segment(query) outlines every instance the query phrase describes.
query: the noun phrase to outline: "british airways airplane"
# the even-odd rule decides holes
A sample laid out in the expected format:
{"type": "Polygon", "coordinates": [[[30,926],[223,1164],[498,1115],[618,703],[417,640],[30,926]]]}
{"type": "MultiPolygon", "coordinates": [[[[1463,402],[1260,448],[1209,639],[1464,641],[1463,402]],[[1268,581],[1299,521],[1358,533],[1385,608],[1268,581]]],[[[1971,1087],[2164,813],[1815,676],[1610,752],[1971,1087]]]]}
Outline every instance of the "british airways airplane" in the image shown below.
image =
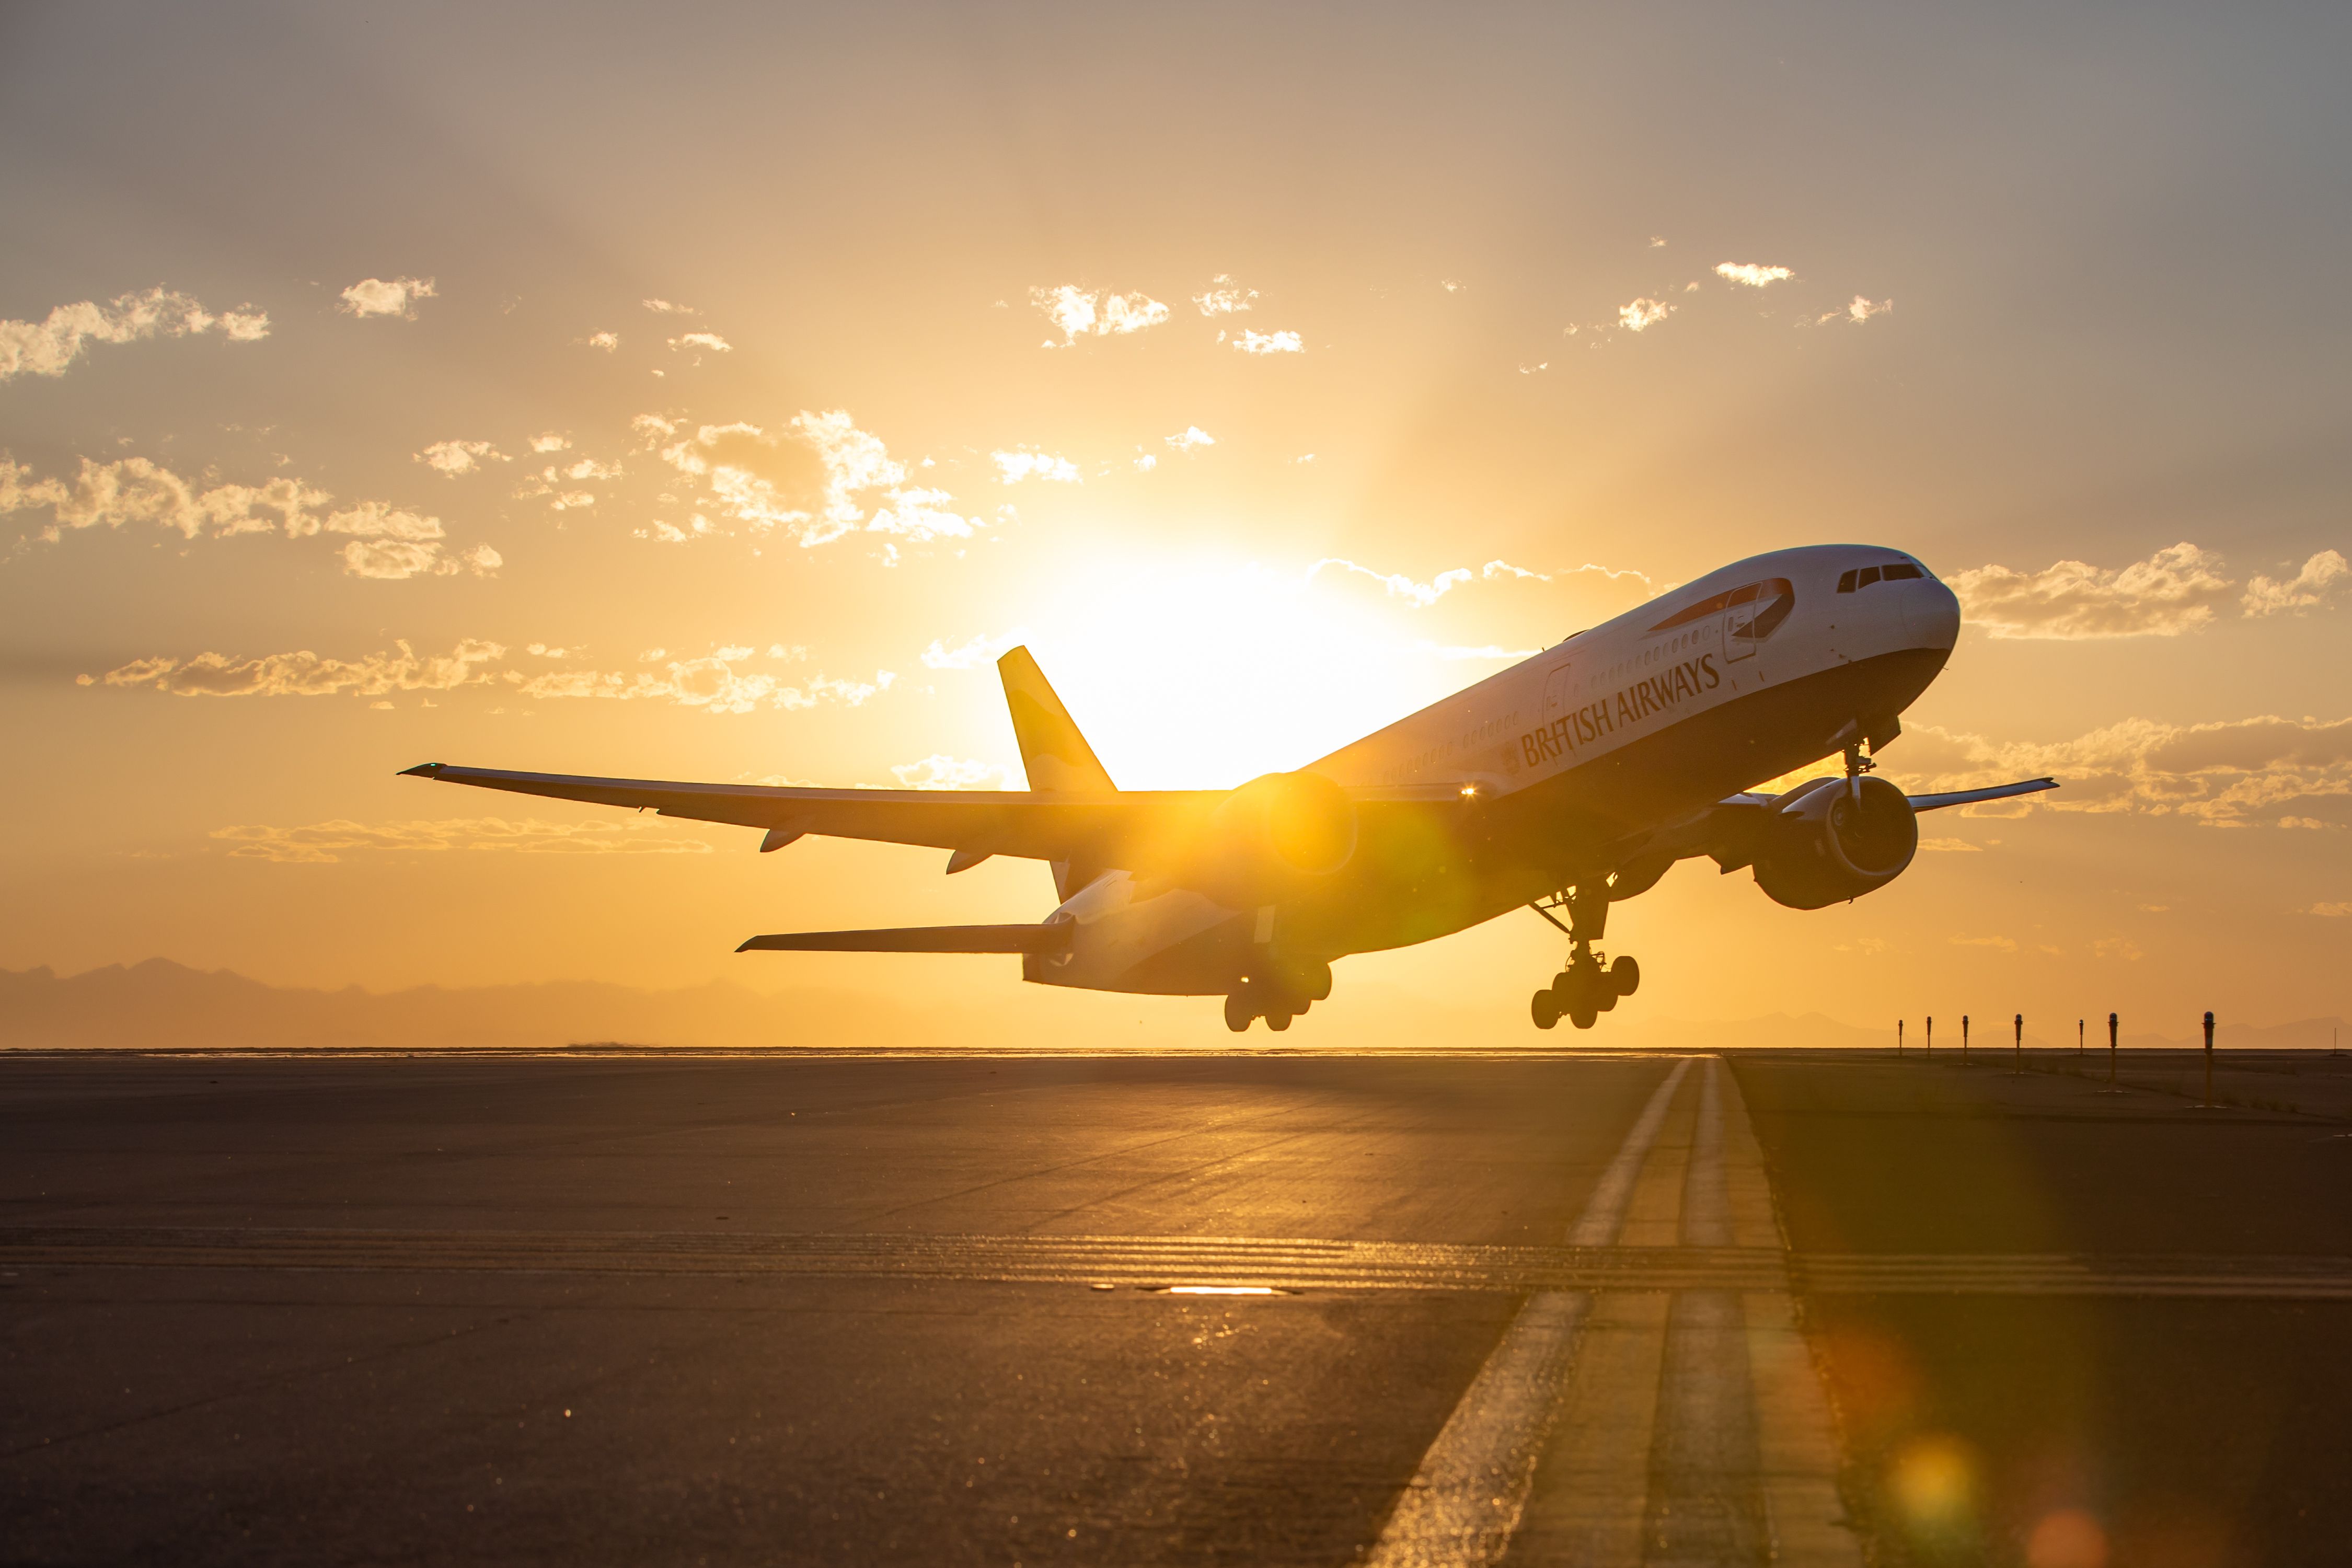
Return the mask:
{"type": "Polygon", "coordinates": [[[998,855],[1050,861],[1061,903],[1042,923],[754,935],[739,951],[1019,953],[1028,982],[1125,993],[1223,996],[1227,1027],[1241,1033],[1261,1017],[1276,1032],[1330,994],[1335,960],[1444,937],[1526,905],[1559,927],[1570,943],[1567,965],[1530,1000],[1535,1026],[1588,1027],[1639,985],[1636,960],[1600,952],[1609,905],[1650,889],[1679,858],[1706,856],[1727,873],[1748,868],[1766,896],[1789,908],[1817,909],[1883,888],[1912,862],[1919,812],[2056,788],[2048,777],[1958,793],[1910,796],[1873,773],[1874,757],[1950,657],[1961,622],[1957,596],[1915,558],[1886,547],[1821,545],[1769,552],[1714,571],[1301,768],[1220,791],[1118,791],[1027,650],[1015,647],[998,665],[1030,788],[1023,792],[834,789],[641,781],[421,764],[407,775],[764,829],[763,853],[811,834],[945,848],[950,875],[998,855]],[[1751,793],[1757,784],[1842,752],[1844,770],[1778,795],[1751,793]]]}

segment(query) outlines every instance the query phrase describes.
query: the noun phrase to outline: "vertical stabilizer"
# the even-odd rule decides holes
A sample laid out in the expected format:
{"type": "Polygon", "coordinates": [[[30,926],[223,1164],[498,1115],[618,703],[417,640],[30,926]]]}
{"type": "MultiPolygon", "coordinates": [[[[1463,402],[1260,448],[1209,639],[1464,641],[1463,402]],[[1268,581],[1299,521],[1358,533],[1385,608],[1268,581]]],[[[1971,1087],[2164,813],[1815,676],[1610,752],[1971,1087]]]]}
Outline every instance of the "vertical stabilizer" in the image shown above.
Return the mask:
{"type": "Polygon", "coordinates": [[[1013,726],[1031,791],[1051,794],[1096,794],[1115,792],[1115,785],[1025,647],[1015,647],[997,661],[1013,726]]]}
{"type": "MultiPolygon", "coordinates": [[[[1099,794],[1115,792],[1116,786],[1025,647],[1015,647],[997,661],[1016,741],[1031,791],[1045,794],[1099,794]]],[[[1102,867],[1058,860],[1052,867],[1058,895],[1066,900],[1101,874],[1102,867]]]]}

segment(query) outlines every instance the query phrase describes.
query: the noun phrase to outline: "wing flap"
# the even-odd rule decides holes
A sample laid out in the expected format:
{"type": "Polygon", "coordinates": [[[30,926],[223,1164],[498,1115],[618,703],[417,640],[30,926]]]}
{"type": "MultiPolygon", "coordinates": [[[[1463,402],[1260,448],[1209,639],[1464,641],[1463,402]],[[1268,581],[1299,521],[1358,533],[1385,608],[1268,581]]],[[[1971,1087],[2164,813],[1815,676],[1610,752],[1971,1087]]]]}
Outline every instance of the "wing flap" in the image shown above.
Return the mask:
{"type": "Polygon", "coordinates": [[[763,951],[960,953],[1060,953],[1069,952],[1076,932],[1073,922],[1055,923],[894,928],[851,931],[774,933],[755,936],[741,943],[737,952],[763,951]]]}

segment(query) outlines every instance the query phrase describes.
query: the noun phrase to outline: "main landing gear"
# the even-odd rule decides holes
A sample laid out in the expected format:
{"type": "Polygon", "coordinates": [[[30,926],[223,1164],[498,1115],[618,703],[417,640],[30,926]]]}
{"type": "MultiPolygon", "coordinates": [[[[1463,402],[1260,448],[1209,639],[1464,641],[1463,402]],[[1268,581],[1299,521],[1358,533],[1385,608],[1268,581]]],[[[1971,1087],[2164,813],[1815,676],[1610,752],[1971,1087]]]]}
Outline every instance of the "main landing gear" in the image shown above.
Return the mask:
{"type": "Polygon", "coordinates": [[[1328,963],[1282,963],[1270,966],[1268,973],[1243,977],[1226,999],[1223,1015],[1228,1029],[1236,1033],[1246,1032],[1255,1020],[1263,1016],[1270,1031],[1286,1032],[1294,1018],[1308,1010],[1314,1001],[1327,1000],[1332,989],[1332,973],[1328,963]]]}
{"type": "Polygon", "coordinates": [[[1570,964],[1558,974],[1549,987],[1534,992],[1530,1004],[1530,1018],[1538,1029],[1551,1030],[1564,1016],[1578,1029],[1592,1028],[1600,1014],[1612,1009],[1620,999],[1633,995],[1640,984],[1639,963],[1629,955],[1607,962],[1594,945],[1605,927],[1607,892],[1604,886],[1589,892],[1571,890],[1531,906],[1557,927],[1561,923],[1549,910],[1565,906],[1570,922],[1562,928],[1571,938],[1570,964]]]}

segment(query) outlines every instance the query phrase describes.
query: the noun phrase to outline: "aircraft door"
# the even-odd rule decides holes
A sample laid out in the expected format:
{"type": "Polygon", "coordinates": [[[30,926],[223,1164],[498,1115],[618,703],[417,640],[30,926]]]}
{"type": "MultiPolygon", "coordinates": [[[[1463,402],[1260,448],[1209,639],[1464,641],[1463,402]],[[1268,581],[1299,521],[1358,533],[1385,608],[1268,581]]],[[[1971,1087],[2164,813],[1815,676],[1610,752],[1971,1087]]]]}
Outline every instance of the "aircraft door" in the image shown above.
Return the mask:
{"type": "Polygon", "coordinates": [[[1572,664],[1562,664],[1550,671],[1547,678],[1543,698],[1542,722],[1548,726],[1566,714],[1572,708],[1571,687],[1572,664]]]}

